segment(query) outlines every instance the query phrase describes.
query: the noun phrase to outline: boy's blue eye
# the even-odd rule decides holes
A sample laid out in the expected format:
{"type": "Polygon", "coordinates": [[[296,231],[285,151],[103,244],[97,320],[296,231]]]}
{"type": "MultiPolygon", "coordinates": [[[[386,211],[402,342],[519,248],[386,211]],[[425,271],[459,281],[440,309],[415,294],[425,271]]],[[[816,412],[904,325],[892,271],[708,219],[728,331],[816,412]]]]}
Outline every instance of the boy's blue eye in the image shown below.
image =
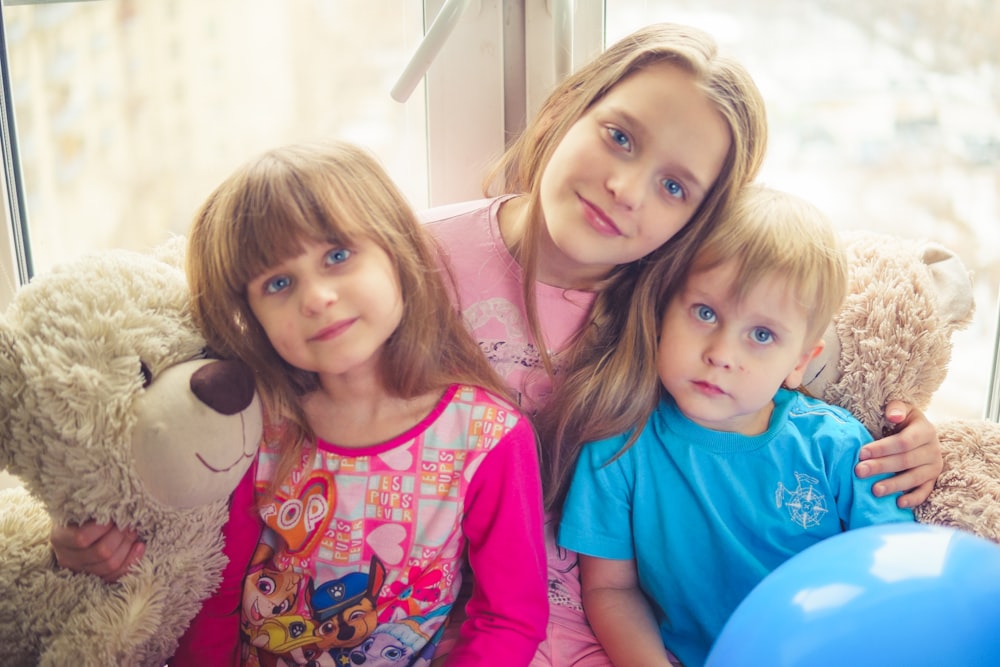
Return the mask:
{"type": "Polygon", "coordinates": [[[768,329],[764,327],[757,327],[752,330],[751,335],[752,339],[757,343],[762,344],[768,344],[772,342],[774,338],[774,334],[768,329]]]}
{"type": "Polygon", "coordinates": [[[716,314],[712,308],[706,305],[696,305],[694,308],[695,317],[702,322],[711,323],[715,322],[716,318],[716,314]]]}
{"type": "Polygon", "coordinates": [[[327,253],[326,258],[326,262],[329,264],[338,264],[347,260],[352,254],[350,250],[345,248],[334,248],[327,253]]]}
{"type": "Polygon", "coordinates": [[[291,284],[291,280],[286,276],[277,276],[264,283],[263,287],[266,294],[274,294],[287,288],[291,284]]]}
{"type": "Polygon", "coordinates": [[[672,197],[679,199],[683,199],[685,194],[684,188],[680,183],[673,179],[668,178],[663,181],[664,190],[672,197]]]}
{"type": "Polygon", "coordinates": [[[623,148],[630,149],[630,141],[627,135],[623,132],[615,128],[609,128],[608,132],[612,141],[623,148]]]}

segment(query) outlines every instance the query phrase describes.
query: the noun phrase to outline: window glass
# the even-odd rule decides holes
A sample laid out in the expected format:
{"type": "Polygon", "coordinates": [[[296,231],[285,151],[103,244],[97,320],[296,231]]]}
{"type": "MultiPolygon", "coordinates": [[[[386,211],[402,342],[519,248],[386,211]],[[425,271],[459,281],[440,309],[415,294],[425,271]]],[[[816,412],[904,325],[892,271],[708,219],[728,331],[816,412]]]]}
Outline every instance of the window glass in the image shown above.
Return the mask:
{"type": "Polygon", "coordinates": [[[932,418],[982,418],[993,352],[1000,273],[1000,57],[1000,4],[987,0],[945,3],[934,0],[912,0],[888,3],[863,0],[658,0],[607,0],[606,42],[610,43],[649,21],[671,21],[699,26],[714,35],[722,47],[745,63],[765,95],[770,121],[770,142],[761,180],[815,202],[845,229],[868,229],[906,237],[933,240],[953,249],[974,273],[977,314],[968,329],[956,334],[949,375],[928,412],[932,418]]]}
{"type": "Polygon", "coordinates": [[[106,247],[151,248],[172,233],[185,233],[196,207],[234,167],[257,152],[286,142],[331,137],[354,141],[374,152],[417,208],[427,205],[426,146],[422,87],[403,105],[392,100],[388,94],[423,34],[422,3],[396,0],[210,0],[102,0],[98,1],[8,5],[3,9],[33,265],[35,273],[87,250],[106,247]]]}

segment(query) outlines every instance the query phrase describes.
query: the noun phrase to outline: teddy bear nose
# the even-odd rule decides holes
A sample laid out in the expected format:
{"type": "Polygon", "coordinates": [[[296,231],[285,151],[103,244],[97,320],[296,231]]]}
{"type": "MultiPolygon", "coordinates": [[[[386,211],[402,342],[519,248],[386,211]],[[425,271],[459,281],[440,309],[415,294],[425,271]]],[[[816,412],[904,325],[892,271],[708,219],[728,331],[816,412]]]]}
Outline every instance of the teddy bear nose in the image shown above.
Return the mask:
{"type": "Polygon", "coordinates": [[[193,373],[190,382],[191,391],[207,406],[224,415],[233,415],[247,408],[254,398],[255,388],[253,373],[246,364],[236,360],[218,360],[204,365],[193,373]]]}

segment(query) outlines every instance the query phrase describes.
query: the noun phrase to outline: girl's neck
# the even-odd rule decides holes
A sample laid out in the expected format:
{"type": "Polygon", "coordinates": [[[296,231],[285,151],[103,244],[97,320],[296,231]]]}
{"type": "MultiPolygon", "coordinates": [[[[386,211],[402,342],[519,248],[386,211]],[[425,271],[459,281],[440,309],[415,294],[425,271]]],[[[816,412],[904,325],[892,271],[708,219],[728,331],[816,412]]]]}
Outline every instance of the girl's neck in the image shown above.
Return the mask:
{"type": "Polygon", "coordinates": [[[440,393],[432,392],[412,398],[403,398],[389,394],[375,377],[363,383],[321,382],[321,387],[303,398],[303,408],[310,428],[319,439],[344,447],[359,448],[376,445],[387,441],[413,428],[430,413],[440,398],[440,393]]]}
{"type": "MultiPolygon", "coordinates": [[[[556,247],[548,233],[545,223],[541,222],[539,226],[535,282],[559,288],[590,291],[596,291],[607,276],[603,269],[597,273],[590,267],[580,264],[564,254],[556,247]]],[[[505,246],[523,267],[522,254],[519,249],[524,242],[531,224],[537,224],[530,219],[530,197],[522,195],[503,202],[498,211],[498,226],[505,246]]]]}

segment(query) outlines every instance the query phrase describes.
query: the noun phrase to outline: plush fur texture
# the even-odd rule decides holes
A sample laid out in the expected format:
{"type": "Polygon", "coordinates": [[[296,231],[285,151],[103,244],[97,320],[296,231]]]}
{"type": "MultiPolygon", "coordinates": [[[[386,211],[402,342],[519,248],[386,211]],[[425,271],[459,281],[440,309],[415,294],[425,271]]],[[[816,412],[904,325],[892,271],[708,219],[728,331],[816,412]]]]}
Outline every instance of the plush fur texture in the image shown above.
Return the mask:
{"type": "MultiPolygon", "coordinates": [[[[970,275],[957,256],[937,244],[858,232],[843,237],[849,260],[848,298],[825,335],[827,346],[822,355],[811,364],[803,387],[810,393],[853,412],[877,438],[890,429],[883,415],[885,404],[896,398],[924,409],[945,377],[952,350],[951,334],[969,324],[974,308],[970,275]]],[[[936,424],[945,466],[929,499],[914,511],[919,522],[953,526],[1000,543],[1000,424],[986,420],[949,420],[936,424]]]]}
{"type": "Polygon", "coordinates": [[[0,666],[163,665],[205,598],[218,586],[225,563],[221,530],[228,516],[228,497],[254,459],[262,428],[261,409],[249,368],[235,362],[203,359],[204,342],[190,317],[189,296],[176,248],[163,250],[162,257],[115,250],[91,255],[39,277],[20,290],[0,320],[0,466],[20,478],[26,487],[0,491],[0,666]],[[51,522],[80,522],[91,518],[135,529],[146,542],[145,557],[116,584],[110,585],[91,575],[73,573],[57,566],[48,542],[51,522]]]}

